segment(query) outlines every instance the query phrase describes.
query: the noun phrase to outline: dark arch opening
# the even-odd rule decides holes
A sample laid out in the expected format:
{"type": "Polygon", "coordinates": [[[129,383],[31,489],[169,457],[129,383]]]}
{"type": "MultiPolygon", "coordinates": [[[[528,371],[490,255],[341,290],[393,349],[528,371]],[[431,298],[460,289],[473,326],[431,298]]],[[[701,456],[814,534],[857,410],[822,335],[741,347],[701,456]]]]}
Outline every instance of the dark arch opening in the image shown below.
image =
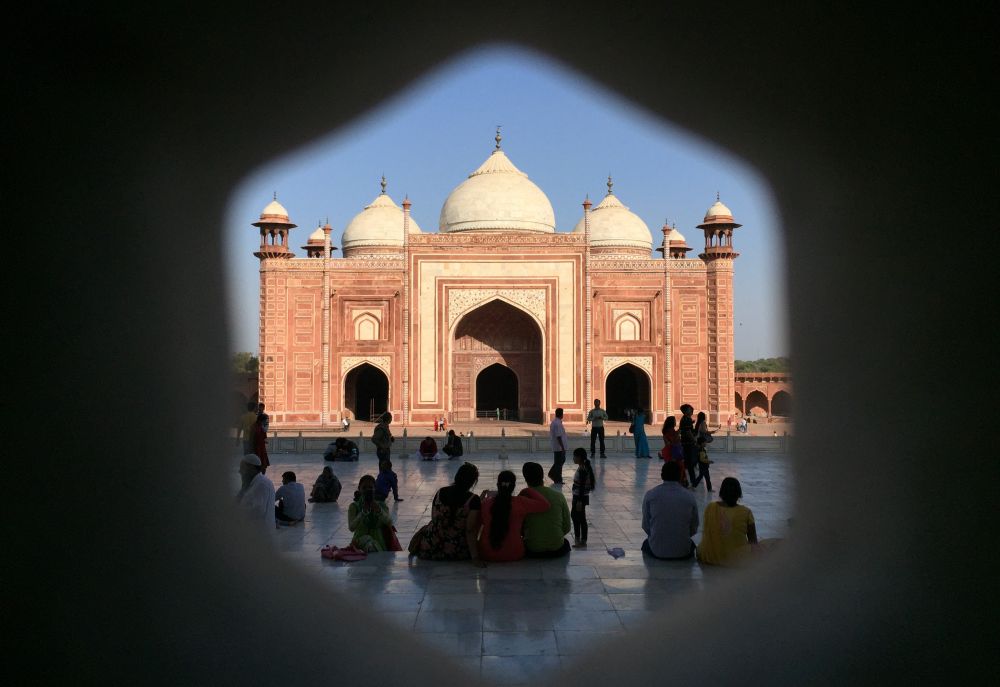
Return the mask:
{"type": "Polygon", "coordinates": [[[496,418],[496,412],[499,408],[501,419],[518,420],[518,379],[511,369],[498,363],[487,367],[479,373],[476,379],[476,407],[477,415],[496,418]]]}
{"type": "Polygon", "coordinates": [[[648,374],[637,366],[627,363],[615,369],[608,375],[605,385],[605,408],[611,420],[629,420],[627,410],[635,411],[640,408],[646,411],[646,417],[645,424],[652,424],[650,404],[650,382],[648,374]]]}
{"type": "Polygon", "coordinates": [[[374,421],[388,409],[389,382],[384,372],[371,364],[365,363],[349,371],[345,379],[344,394],[345,407],[352,413],[354,418],[361,420],[374,421]]]}
{"type": "Polygon", "coordinates": [[[744,413],[744,406],[743,399],[740,393],[736,392],[735,395],[735,407],[740,413],[744,413]]]}
{"type": "Polygon", "coordinates": [[[773,395],[771,402],[771,414],[775,416],[787,417],[791,417],[792,411],[791,397],[789,393],[785,391],[778,391],[773,395]]]}
{"type": "Polygon", "coordinates": [[[761,391],[754,391],[747,395],[746,402],[746,415],[765,416],[769,413],[769,406],[767,398],[761,391]]]}

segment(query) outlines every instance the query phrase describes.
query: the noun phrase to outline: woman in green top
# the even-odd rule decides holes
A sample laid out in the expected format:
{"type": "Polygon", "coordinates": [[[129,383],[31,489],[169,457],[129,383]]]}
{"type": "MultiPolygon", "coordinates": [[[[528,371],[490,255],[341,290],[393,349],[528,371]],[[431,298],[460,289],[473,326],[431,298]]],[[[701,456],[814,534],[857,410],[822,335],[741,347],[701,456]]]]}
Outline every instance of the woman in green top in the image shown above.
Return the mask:
{"type": "Polygon", "coordinates": [[[385,503],[374,499],[375,479],[372,475],[365,475],[360,479],[354,502],[349,507],[349,518],[348,523],[350,531],[354,533],[351,544],[369,553],[388,550],[385,531],[391,531],[392,519],[385,503]]]}

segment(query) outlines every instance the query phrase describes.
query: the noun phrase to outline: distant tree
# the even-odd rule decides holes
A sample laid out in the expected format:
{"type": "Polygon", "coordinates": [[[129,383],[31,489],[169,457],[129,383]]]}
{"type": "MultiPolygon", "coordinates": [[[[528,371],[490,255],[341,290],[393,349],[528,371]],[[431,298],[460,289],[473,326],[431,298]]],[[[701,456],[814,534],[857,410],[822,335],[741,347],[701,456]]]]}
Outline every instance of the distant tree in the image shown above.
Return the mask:
{"type": "Polygon", "coordinates": [[[257,375],[259,370],[259,359],[250,352],[238,352],[233,355],[232,362],[232,369],[234,373],[238,374],[257,375]]]}
{"type": "Polygon", "coordinates": [[[751,361],[734,360],[734,368],[736,372],[790,372],[791,364],[789,357],[777,357],[775,358],[768,358],[751,361]]]}

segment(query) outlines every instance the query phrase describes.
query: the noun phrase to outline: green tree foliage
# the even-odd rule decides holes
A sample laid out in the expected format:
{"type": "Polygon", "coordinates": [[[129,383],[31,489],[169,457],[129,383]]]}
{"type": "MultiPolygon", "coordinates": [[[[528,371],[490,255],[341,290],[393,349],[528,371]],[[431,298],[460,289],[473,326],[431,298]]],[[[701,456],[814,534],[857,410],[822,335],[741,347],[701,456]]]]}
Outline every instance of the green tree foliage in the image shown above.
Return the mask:
{"type": "Polygon", "coordinates": [[[238,352],[233,355],[232,362],[232,369],[234,373],[241,374],[254,375],[258,374],[259,366],[259,359],[249,352],[238,352]]]}
{"type": "Polygon", "coordinates": [[[735,360],[735,372],[789,372],[791,365],[789,357],[778,357],[776,358],[768,358],[751,361],[735,360]]]}

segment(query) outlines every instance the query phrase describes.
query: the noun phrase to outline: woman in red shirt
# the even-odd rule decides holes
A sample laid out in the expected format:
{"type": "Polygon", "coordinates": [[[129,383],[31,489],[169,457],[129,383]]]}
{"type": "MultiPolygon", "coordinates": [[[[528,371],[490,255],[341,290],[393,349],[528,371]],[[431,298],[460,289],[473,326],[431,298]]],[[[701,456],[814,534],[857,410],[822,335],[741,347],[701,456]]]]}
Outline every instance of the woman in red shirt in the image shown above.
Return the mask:
{"type": "Polygon", "coordinates": [[[525,515],[547,511],[550,505],[546,498],[534,490],[525,490],[519,495],[515,496],[516,477],[512,471],[502,471],[498,476],[497,491],[483,491],[482,498],[481,520],[483,526],[478,545],[480,558],[490,561],[516,561],[526,556],[521,534],[525,515]]]}

